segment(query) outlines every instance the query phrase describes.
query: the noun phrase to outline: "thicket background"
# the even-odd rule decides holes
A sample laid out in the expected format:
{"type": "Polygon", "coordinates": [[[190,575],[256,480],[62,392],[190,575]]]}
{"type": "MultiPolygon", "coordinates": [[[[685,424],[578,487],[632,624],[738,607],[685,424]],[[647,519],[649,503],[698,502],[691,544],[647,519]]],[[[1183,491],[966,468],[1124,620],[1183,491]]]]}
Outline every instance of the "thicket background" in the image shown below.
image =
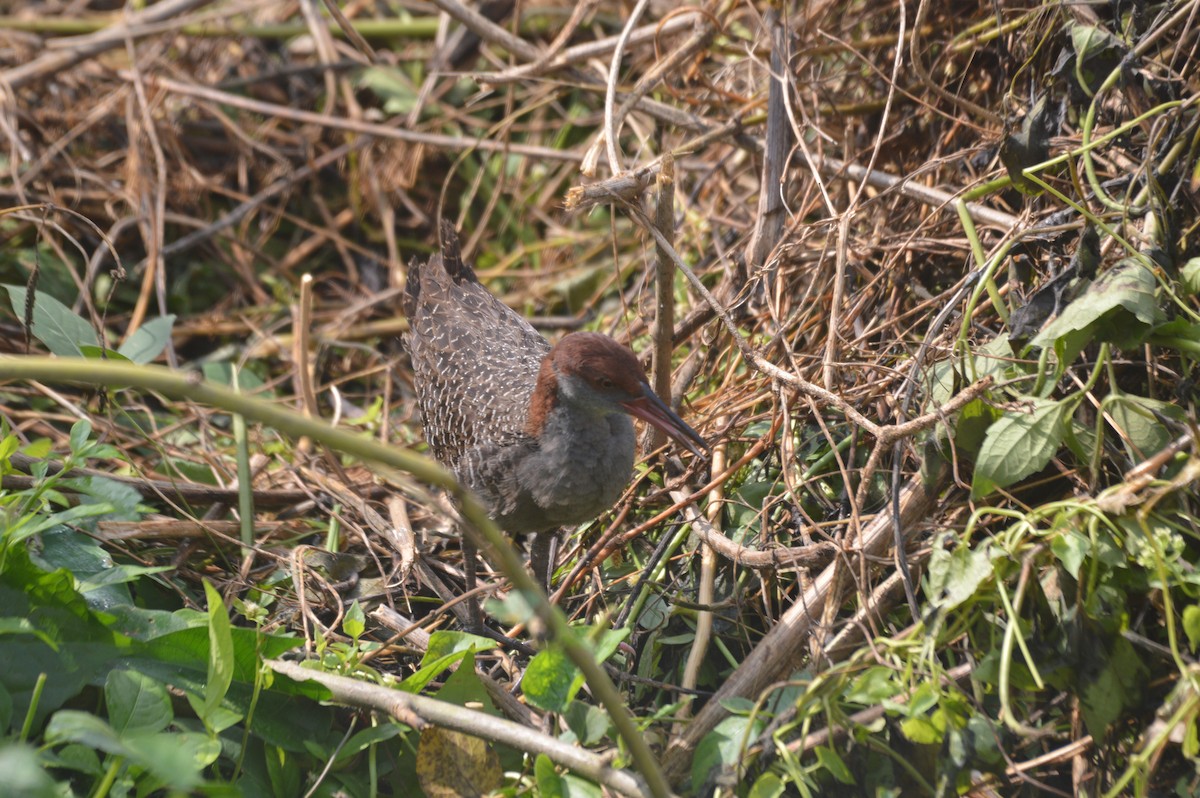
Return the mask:
{"type": "Polygon", "coordinates": [[[1195,354],[1200,351],[1196,2],[1023,5],[980,2],[616,4],[217,2],[166,0],[120,8],[105,2],[22,2],[0,19],[0,284],[0,774],[0,793],[20,795],[343,795],[596,794],[847,795],[1197,795],[1200,704],[1195,354]],[[433,252],[440,217],[454,221],[483,282],[551,337],[579,327],[609,332],[641,353],[669,352],[671,399],[715,447],[711,461],[654,447],[615,509],[566,536],[554,586],[574,633],[548,632],[498,572],[492,623],[519,638],[511,645],[462,633],[459,535],[434,485],[445,477],[401,450],[422,448],[399,310],[407,263],[433,252]],[[618,697],[571,665],[583,647],[606,665],[618,697]],[[337,438],[302,412],[359,435],[337,438]]]}

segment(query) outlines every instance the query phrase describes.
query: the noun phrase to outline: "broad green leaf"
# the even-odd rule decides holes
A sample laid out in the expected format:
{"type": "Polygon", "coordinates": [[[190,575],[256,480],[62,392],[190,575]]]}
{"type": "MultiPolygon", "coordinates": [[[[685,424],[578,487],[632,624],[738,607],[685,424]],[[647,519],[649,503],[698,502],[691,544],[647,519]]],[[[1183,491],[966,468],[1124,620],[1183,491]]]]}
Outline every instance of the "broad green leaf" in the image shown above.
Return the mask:
{"type": "MultiPolygon", "coordinates": [[[[1181,269],[1181,281],[1186,290],[1189,295],[1195,295],[1200,294],[1200,257],[1195,257],[1188,260],[1181,269]]],[[[1200,161],[1197,161],[1197,169],[1200,170],[1200,161]]]]}
{"type": "Polygon", "coordinates": [[[1073,578],[1078,579],[1081,567],[1091,549],[1091,542],[1089,538],[1071,528],[1053,537],[1051,541],[1051,549],[1055,556],[1062,564],[1064,568],[1073,578]]]}
{"type": "Polygon", "coordinates": [[[355,600],[347,611],[342,623],[343,631],[355,641],[359,639],[365,630],[365,615],[359,602],[355,600]]]}
{"type": "Polygon", "coordinates": [[[46,731],[46,741],[51,744],[70,742],[82,744],[112,754],[125,757],[154,774],[159,779],[176,790],[187,791],[199,784],[201,770],[213,761],[219,753],[220,741],[197,734],[156,734],[120,735],[103,720],[86,712],[62,710],[52,717],[46,731]]]}
{"type": "Polygon", "coordinates": [[[418,93],[411,80],[400,70],[389,66],[374,66],[364,70],[359,74],[358,81],[359,86],[370,90],[382,100],[384,112],[390,115],[405,116],[416,106],[418,93]]]}
{"type": "Polygon", "coordinates": [[[354,734],[338,752],[338,763],[345,762],[374,746],[390,740],[402,734],[402,728],[399,724],[390,722],[381,722],[376,725],[368,727],[354,734]]]}
{"type": "Polygon", "coordinates": [[[910,717],[904,719],[900,725],[902,733],[910,742],[920,745],[940,744],[942,740],[942,732],[929,717],[910,717]]]}
{"type": "Polygon", "coordinates": [[[815,751],[819,764],[835,778],[839,783],[850,785],[855,784],[855,779],[843,760],[833,748],[828,746],[818,746],[815,751]]]}
{"type": "Polygon", "coordinates": [[[846,690],[844,697],[846,701],[867,706],[875,705],[898,694],[904,688],[896,683],[897,675],[892,668],[881,666],[874,666],[868,668],[854,680],[850,688],[846,690]]]}
{"type": "Polygon", "coordinates": [[[208,637],[209,645],[207,677],[204,698],[204,713],[201,718],[206,718],[219,707],[227,692],[232,681],[235,661],[230,619],[220,595],[210,582],[205,580],[204,585],[208,609],[208,637]]]}
{"type": "Polygon", "coordinates": [[[1099,276],[1091,286],[1066,306],[1058,317],[1043,329],[1031,342],[1033,346],[1046,347],[1073,332],[1085,332],[1094,340],[1110,342],[1122,348],[1129,348],[1142,342],[1154,326],[1164,321],[1165,317],[1156,300],[1157,283],[1151,270],[1136,259],[1127,258],[1108,271],[1099,276]]]}
{"type": "Polygon", "coordinates": [[[430,682],[447,669],[452,667],[463,661],[477,650],[488,650],[495,647],[495,642],[478,636],[460,632],[438,631],[431,636],[427,650],[417,671],[403,680],[399,687],[407,692],[418,693],[430,682]]]}
{"type": "Polygon", "coordinates": [[[548,711],[563,712],[571,700],[583,683],[583,678],[579,671],[559,646],[553,645],[534,656],[527,669],[522,684],[526,700],[535,707],[548,711]]]}
{"type": "Polygon", "coordinates": [[[88,440],[91,435],[92,427],[90,423],[87,419],[80,419],[73,424],[71,428],[68,442],[71,453],[78,458],[88,445],[88,440]]]}
{"type": "Polygon", "coordinates": [[[1111,649],[1098,674],[1087,681],[1080,691],[1082,712],[1087,730],[1098,742],[1104,740],[1109,726],[1121,715],[1125,708],[1134,704],[1140,698],[1141,682],[1146,670],[1141,657],[1130,642],[1121,637],[1114,637],[1111,642],[1111,649]]]}
{"type": "Polygon", "coordinates": [[[780,777],[775,774],[768,771],[759,776],[752,787],[747,798],[779,798],[784,794],[786,786],[780,777]]]}
{"type": "Polygon", "coordinates": [[[1200,605],[1191,604],[1183,609],[1182,617],[1184,630],[1188,640],[1190,649],[1195,652],[1200,644],[1200,605]]]}
{"type": "MultiPolygon", "coordinates": [[[[30,620],[26,618],[10,617],[0,617],[0,636],[9,635],[19,635],[26,634],[35,636],[44,643],[51,648],[57,650],[57,645],[54,639],[41,630],[34,627],[30,620]]],[[[0,691],[4,690],[2,684],[0,684],[0,691]]],[[[0,728],[5,728],[1,723],[0,728]]]]}
{"type": "Polygon", "coordinates": [[[162,684],[141,673],[124,669],[110,672],[105,682],[105,704],[110,724],[118,734],[152,733],[161,731],[169,725],[174,717],[169,694],[162,684]]]}
{"type": "Polygon", "coordinates": [[[1111,33],[1099,26],[1080,23],[1070,25],[1070,32],[1073,48],[1079,60],[1086,60],[1100,55],[1110,48],[1119,48],[1119,43],[1111,33]]]}
{"type": "MultiPolygon", "coordinates": [[[[97,346],[99,342],[95,331],[90,323],[73,312],[66,305],[44,292],[36,291],[32,319],[31,335],[43,343],[52,354],[65,357],[79,357],[83,354],[80,347],[84,345],[97,346]]],[[[5,285],[10,297],[10,302],[18,319],[24,320],[27,290],[24,286],[5,285]]]]}
{"type": "Polygon", "coordinates": [[[933,605],[944,612],[959,606],[973,595],[982,583],[993,575],[993,567],[990,555],[990,546],[985,545],[974,547],[958,544],[950,551],[940,541],[932,551],[928,568],[927,593],[933,605]]]}
{"type": "Polygon", "coordinates": [[[1063,442],[1064,433],[1063,422],[1064,406],[1059,403],[1038,400],[1032,412],[1010,412],[989,427],[977,460],[972,485],[972,499],[982,498],[998,488],[1007,487],[1044,468],[1063,442]]]}
{"type": "Polygon", "coordinates": [[[79,347],[81,355],[86,358],[98,360],[103,359],[107,359],[117,362],[130,363],[130,359],[121,354],[117,351],[99,346],[89,345],[84,344],[79,347]]]}
{"type": "Polygon", "coordinates": [[[497,716],[502,714],[495,706],[476,669],[474,652],[468,652],[462,664],[453,671],[438,691],[437,699],[462,706],[469,706],[475,711],[497,716]]]}
{"type": "Polygon", "coordinates": [[[572,701],[566,709],[563,715],[569,729],[574,736],[576,742],[585,747],[596,744],[605,737],[612,725],[611,720],[607,712],[593,705],[580,701],[572,701]]]}
{"type": "Polygon", "coordinates": [[[25,798],[58,798],[63,794],[56,786],[40,759],[37,750],[28,745],[9,743],[0,745],[0,771],[3,775],[3,790],[5,794],[25,798]]]}
{"type": "Polygon", "coordinates": [[[52,716],[46,728],[45,735],[46,742],[52,745],[68,742],[77,743],[112,754],[123,755],[127,753],[120,737],[112,727],[102,719],[90,713],[76,710],[61,710],[52,716]]]}
{"type": "Polygon", "coordinates": [[[745,749],[762,731],[763,723],[761,719],[752,721],[747,716],[728,716],[702,739],[696,749],[691,770],[693,791],[700,792],[714,772],[722,768],[732,766],[739,762],[745,749]]]}
{"type": "Polygon", "coordinates": [[[569,771],[562,776],[564,791],[564,798],[605,798],[606,793],[596,784],[569,771]]]}
{"type": "Polygon", "coordinates": [[[126,749],[131,760],[152,773],[175,791],[188,792],[200,784],[202,780],[202,771],[216,760],[220,754],[221,744],[219,740],[200,733],[160,733],[132,735],[124,739],[126,749]]]}
{"type": "Polygon", "coordinates": [[[83,495],[85,502],[93,503],[100,501],[108,504],[114,509],[110,520],[133,521],[138,519],[145,508],[142,504],[142,497],[132,485],[101,476],[89,476],[64,480],[63,485],[83,495]]]}
{"type": "Polygon", "coordinates": [[[1049,158],[1051,137],[1057,134],[1062,123],[1063,109],[1061,102],[1053,102],[1043,93],[1026,115],[1019,128],[1006,133],[1001,142],[999,156],[1014,186],[1022,193],[1032,195],[1040,194],[1042,190],[1040,186],[1025,175],[1024,170],[1036,166],[1049,158]]]}
{"type": "Polygon", "coordinates": [[[1169,428],[1160,420],[1159,416],[1182,422],[1186,417],[1184,411],[1177,406],[1160,401],[1123,393],[1105,402],[1104,408],[1113,424],[1123,435],[1123,439],[1132,447],[1134,458],[1144,459],[1158,452],[1172,440],[1173,436],[1169,428]]]}
{"type": "Polygon", "coordinates": [[[422,666],[440,658],[456,653],[469,651],[480,652],[492,650],[498,645],[496,641],[474,634],[449,630],[438,630],[431,634],[426,651],[421,662],[422,666]]]}
{"type": "Polygon", "coordinates": [[[206,728],[209,733],[215,735],[233,727],[242,721],[247,713],[227,706],[232,701],[228,693],[225,703],[219,704],[212,708],[207,707],[199,692],[187,691],[185,696],[192,710],[196,716],[203,719],[206,728]]]}
{"type": "Polygon", "coordinates": [[[537,794],[546,798],[565,798],[564,786],[562,777],[558,774],[553,762],[544,754],[539,754],[535,760],[534,771],[535,780],[537,785],[537,794]]]}
{"type": "Polygon", "coordinates": [[[970,402],[959,411],[954,428],[954,446],[956,454],[973,461],[979,452],[988,430],[1001,416],[1002,412],[992,404],[981,399],[977,399],[970,402]]]}
{"type": "Polygon", "coordinates": [[[113,507],[105,503],[87,505],[81,504],[51,515],[33,516],[25,516],[3,532],[8,543],[16,543],[38,534],[61,526],[78,525],[88,526],[83,521],[111,514],[113,507]]]}
{"type": "Polygon", "coordinates": [[[37,629],[36,635],[24,634],[0,635],[0,684],[11,700],[13,717],[23,717],[29,708],[33,689],[41,673],[47,677],[38,705],[37,720],[39,724],[51,713],[76,696],[89,684],[101,684],[117,659],[128,653],[126,642],[102,623],[75,588],[75,578],[64,569],[47,572],[32,561],[25,546],[15,546],[7,551],[0,574],[0,605],[10,617],[25,618],[37,629]]]}
{"type": "Polygon", "coordinates": [[[1094,476],[1098,455],[1102,453],[1097,450],[1097,438],[1094,428],[1073,418],[1064,420],[1064,442],[1081,464],[1087,466],[1094,476]]]}
{"type": "Polygon", "coordinates": [[[176,318],[173,313],[149,320],[140,327],[119,347],[118,352],[132,362],[140,364],[150,363],[165,349],[170,340],[173,324],[176,318]]]}
{"type": "Polygon", "coordinates": [[[485,603],[485,607],[489,615],[506,624],[514,625],[527,623],[535,617],[533,598],[525,596],[521,590],[512,590],[502,599],[488,599],[485,603]]]}
{"type": "Polygon", "coordinates": [[[1094,93],[1113,69],[1117,68],[1124,53],[1127,48],[1109,31],[1098,25],[1073,24],[1070,29],[1073,48],[1075,52],[1075,77],[1080,86],[1089,95],[1094,93]]]}

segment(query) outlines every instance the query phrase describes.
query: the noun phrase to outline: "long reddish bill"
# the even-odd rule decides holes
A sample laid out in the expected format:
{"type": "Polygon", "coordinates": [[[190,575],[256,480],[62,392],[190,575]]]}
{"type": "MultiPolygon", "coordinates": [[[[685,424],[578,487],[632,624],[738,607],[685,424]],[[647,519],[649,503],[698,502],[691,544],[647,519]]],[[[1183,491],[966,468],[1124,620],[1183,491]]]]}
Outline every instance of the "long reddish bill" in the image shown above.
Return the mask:
{"type": "Polygon", "coordinates": [[[710,448],[706,441],[663,402],[646,383],[642,383],[643,395],[621,403],[628,413],[653,425],[669,435],[698,456],[705,456],[700,449],[709,450],[710,448]]]}

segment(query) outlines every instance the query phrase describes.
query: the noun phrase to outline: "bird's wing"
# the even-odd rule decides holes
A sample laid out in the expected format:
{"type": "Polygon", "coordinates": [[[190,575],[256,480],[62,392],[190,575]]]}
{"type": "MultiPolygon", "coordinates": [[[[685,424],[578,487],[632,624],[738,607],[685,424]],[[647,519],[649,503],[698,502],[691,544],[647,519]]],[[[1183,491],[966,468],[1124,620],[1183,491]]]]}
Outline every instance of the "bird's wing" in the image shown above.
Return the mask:
{"type": "Polygon", "coordinates": [[[427,439],[437,458],[453,469],[468,448],[492,445],[504,445],[522,439],[529,405],[541,364],[551,346],[527,321],[481,286],[470,267],[462,262],[453,228],[443,231],[443,251],[423,266],[415,264],[410,268],[405,303],[410,326],[408,342],[427,439]]]}

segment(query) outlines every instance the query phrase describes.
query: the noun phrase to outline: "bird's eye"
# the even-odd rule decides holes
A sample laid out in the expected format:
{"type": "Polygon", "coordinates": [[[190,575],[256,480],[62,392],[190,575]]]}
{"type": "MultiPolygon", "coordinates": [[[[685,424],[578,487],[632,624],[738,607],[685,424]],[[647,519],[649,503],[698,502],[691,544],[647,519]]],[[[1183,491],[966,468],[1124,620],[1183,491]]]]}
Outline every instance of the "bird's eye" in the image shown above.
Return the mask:
{"type": "Polygon", "coordinates": [[[614,388],[614,383],[611,379],[607,377],[602,376],[597,378],[596,383],[600,388],[608,390],[614,388]]]}

